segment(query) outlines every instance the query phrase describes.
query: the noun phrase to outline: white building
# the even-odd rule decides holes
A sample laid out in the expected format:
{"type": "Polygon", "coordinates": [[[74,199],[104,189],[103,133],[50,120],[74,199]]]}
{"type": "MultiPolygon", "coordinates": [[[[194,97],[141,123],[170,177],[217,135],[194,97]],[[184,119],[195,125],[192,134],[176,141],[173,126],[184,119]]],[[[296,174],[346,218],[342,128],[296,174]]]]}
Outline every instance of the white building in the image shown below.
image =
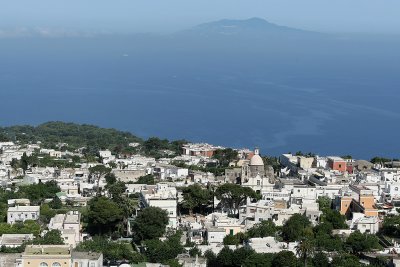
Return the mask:
{"type": "Polygon", "coordinates": [[[18,247],[22,245],[24,243],[29,241],[33,239],[33,234],[3,234],[0,238],[0,246],[11,247],[18,247]]]}
{"type": "Polygon", "coordinates": [[[223,243],[223,240],[226,235],[226,233],[225,229],[221,228],[213,227],[211,227],[207,229],[207,239],[208,243],[213,244],[219,244],[223,243]]]}
{"type": "Polygon", "coordinates": [[[153,174],[155,175],[162,180],[164,180],[168,178],[174,178],[172,179],[181,178],[185,178],[187,177],[189,173],[187,168],[182,168],[170,165],[158,164],[153,169],[153,174]]]}
{"type": "Polygon", "coordinates": [[[277,241],[274,237],[266,237],[262,238],[250,238],[248,243],[247,246],[252,249],[257,253],[278,253],[283,250],[286,250],[291,251],[295,254],[296,254],[296,250],[297,242],[291,242],[289,243],[277,241]]]}
{"type": "Polygon", "coordinates": [[[13,207],[9,207],[8,209],[7,216],[7,223],[12,224],[16,222],[23,222],[27,220],[38,220],[40,215],[40,206],[17,206],[13,207]]]}
{"type": "Polygon", "coordinates": [[[80,213],[77,211],[70,211],[66,214],[58,214],[53,217],[50,221],[48,226],[49,230],[58,230],[61,232],[61,236],[64,240],[64,243],[75,247],[78,243],[82,241],[81,229],[80,218],[80,213]]]}
{"type": "Polygon", "coordinates": [[[102,253],[92,252],[84,252],[72,251],[71,254],[72,267],[102,267],[103,265],[103,255],[102,253]]]}
{"type": "Polygon", "coordinates": [[[353,219],[350,226],[353,229],[358,230],[362,233],[366,233],[375,234],[379,231],[379,221],[378,217],[372,216],[365,216],[364,214],[360,213],[353,213],[353,219]]]}
{"type": "Polygon", "coordinates": [[[141,208],[145,208],[151,206],[160,208],[166,210],[168,214],[169,222],[168,226],[175,229],[177,226],[177,191],[175,187],[171,186],[167,183],[159,183],[155,186],[147,186],[146,190],[142,190],[141,193],[140,202],[141,208]]]}

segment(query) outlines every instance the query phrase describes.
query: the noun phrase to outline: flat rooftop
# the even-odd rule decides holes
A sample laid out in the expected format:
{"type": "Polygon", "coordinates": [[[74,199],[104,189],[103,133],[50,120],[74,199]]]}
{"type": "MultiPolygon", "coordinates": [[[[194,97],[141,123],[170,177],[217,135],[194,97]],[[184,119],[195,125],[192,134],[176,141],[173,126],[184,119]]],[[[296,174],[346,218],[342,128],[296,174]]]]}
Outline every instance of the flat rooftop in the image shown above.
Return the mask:
{"type": "Polygon", "coordinates": [[[61,245],[42,246],[38,245],[33,245],[35,246],[27,246],[24,254],[29,255],[69,255],[70,251],[69,246],[61,245]]]}

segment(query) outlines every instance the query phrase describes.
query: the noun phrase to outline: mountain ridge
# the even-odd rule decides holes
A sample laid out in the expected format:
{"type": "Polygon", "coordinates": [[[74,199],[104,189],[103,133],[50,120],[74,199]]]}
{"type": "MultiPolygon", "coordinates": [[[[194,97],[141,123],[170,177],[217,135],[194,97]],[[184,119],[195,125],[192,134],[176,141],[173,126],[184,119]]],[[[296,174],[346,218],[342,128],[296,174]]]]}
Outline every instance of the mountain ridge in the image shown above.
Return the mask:
{"type": "Polygon", "coordinates": [[[318,34],[322,34],[314,31],[309,31],[280,25],[273,23],[261,18],[255,17],[241,20],[235,19],[223,19],[200,24],[188,29],[178,32],[178,34],[186,34],[188,33],[204,35],[228,35],[251,34],[318,34]]]}

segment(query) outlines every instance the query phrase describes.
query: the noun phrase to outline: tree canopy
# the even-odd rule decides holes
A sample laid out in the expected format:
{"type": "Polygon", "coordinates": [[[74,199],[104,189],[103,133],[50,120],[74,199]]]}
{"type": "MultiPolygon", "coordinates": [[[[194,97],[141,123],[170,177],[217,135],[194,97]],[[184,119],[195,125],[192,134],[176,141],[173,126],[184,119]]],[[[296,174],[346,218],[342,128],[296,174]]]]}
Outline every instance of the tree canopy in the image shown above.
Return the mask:
{"type": "Polygon", "coordinates": [[[102,149],[109,149],[113,151],[119,146],[128,147],[129,143],[136,142],[142,142],[142,139],[135,136],[128,132],[123,132],[113,129],[100,128],[92,125],[60,122],[49,122],[36,126],[15,126],[0,128],[0,132],[9,139],[13,140],[17,140],[25,143],[41,141],[44,147],[51,148],[58,148],[58,144],[67,142],[69,151],[79,148],[86,147],[88,151],[93,151],[93,154],[102,149]]]}
{"type": "Polygon", "coordinates": [[[88,252],[91,251],[103,253],[104,259],[109,261],[122,260],[126,260],[132,263],[137,263],[142,262],[146,259],[139,253],[135,251],[130,243],[111,241],[103,237],[96,236],[91,240],[84,241],[78,244],[76,248],[77,251],[84,251],[88,252]]]}
{"type": "Polygon", "coordinates": [[[248,230],[247,234],[249,238],[259,237],[263,238],[264,237],[271,236],[275,236],[276,233],[278,229],[274,223],[272,221],[268,220],[264,220],[257,224],[256,224],[248,230]]]}
{"type": "Polygon", "coordinates": [[[400,215],[395,215],[397,216],[385,216],[383,223],[382,232],[386,235],[393,237],[399,238],[400,236],[400,215]]]}
{"type": "Polygon", "coordinates": [[[382,246],[380,246],[378,238],[374,235],[373,235],[366,233],[362,233],[358,230],[352,233],[351,233],[349,237],[347,238],[346,243],[354,254],[358,254],[361,252],[369,252],[374,249],[378,249],[382,246]]]}
{"type": "Polygon", "coordinates": [[[215,150],[212,157],[218,160],[220,166],[224,167],[228,167],[230,162],[236,161],[238,158],[238,153],[237,151],[230,148],[227,148],[223,149],[219,149],[215,150]]]}
{"type": "Polygon", "coordinates": [[[29,198],[32,204],[39,204],[45,199],[52,199],[56,197],[56,193],[60,192],[61,190],[56,181],[52,180],[44,183],[40,182],[38,184],[34,184],[25,186],[20,186],[19,189],[20,190],[19,194],[23,197],[29,198]]]}
{"type": "Polygon", "coordinates": [[[204,188],[203,188],[198,184],[194,184],[189,186],[182,189],[183,193],[183,201],[182,205],[183,207],[188,209],[190,214],[192,214],[194,208],[198,208],[202,211],[205,206],[209,204],[209,203],[212,199],[212,194],[208,189],[204,188]]]}
{"type": "Polygon", "coordinates": [[[47,232],[46,232],[44,236],[42,237],[35,238],[33,241],[33,244],[48,245],[60,245],[64,244],[64,241],[62,237],[61,236],[61,232],[58,230],[51,230],[47,232]]]}
{"type": "Polygon", "coordinates": [[[311,225],[311,223],[307,217],[303,215],[299,214],[295,214],[289,218],[283,226],[282,229],[282,236],[285,241],[292,242],[299,240],[303,235],[305,229],[311,225]]]}
{"type": "Polygon", "coordinates": [[[236,214],[240,206],[244,204],[247,198],[258,198],[257,194],[251,188],[247,187],[242,187],[241,185],[229,183],[227,183],[218,187],[215,192],[215,196],[220,200],[222,205],[227,208],[230,214],[236,214]]]}
{"type": "Polygon", "coordinates": [[[135,183],[135,184],[139,184],[154,185],[155,183],[155,179],[154,175],[150,174],[148,175],[142,176],[141,175],[138,179],[135,183]]]}
{"type": "Polygon", "coordinates": [[[116,230],[117,224],[122,221],[123,217],[123,211],[116,203],[109,199],[103,196],[97,196],[90,200],[88,204],[89,208],[88,215],[88,231],[93,234],[109,234],[116,230]]]}
{"type": "Polygon", "coordinates": [[[139,241],[140,240],[155,239],[160,237],[164,234],[169,221],[168,216],[166,211],[158,207],[147,207],[142,210],[137,216],[133,223],[134,238],[139,241]]]}
{"type": "Polygon", "coordinates": [[[161,263],[166,263],[168,260],[176,258],[178,254],[183,253],[183,247],[180,241],[183,232],[176,232],[178,233],[170,234],[164,242],[158,239],[145,240],[144,244],[146,248],[145,254],[147,259],[151,262],[156,263],[160,262],[161,263]]]}

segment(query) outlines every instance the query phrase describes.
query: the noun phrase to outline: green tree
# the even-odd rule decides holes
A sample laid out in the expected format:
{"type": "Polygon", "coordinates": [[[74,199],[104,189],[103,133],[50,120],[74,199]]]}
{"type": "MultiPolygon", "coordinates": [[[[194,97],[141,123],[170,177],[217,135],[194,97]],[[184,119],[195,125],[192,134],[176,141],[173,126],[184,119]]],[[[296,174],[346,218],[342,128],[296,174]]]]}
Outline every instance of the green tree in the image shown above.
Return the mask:
{"type": "Polygon", "coordinates": [[[396,238],[400,237],[400,215],[395,215],[397,216],[385,216],[382,227],[382,232],[386,235],[390,236],[391,237],[396,237],[396,238]]]}
{"type": "Polygon", "coordinates": [[[20,186],[19,189],[21,196],[24,197],[29,198],[32,204],[39,204],[45,199],[52,199],[57,196],[55,194],[61,191],[56,181],[52,180],[45,183],[39,182],[38,184],[34,184],[26,186],[20,186]]]}
{"type": "Polygon", "coordinates": [[[329,222],[323,222],[315,227],[314,226],[315,239],[316,247],[323,250],[328,251],[343,251],[344,247],[344,243],[340,237],[338,236],[333,236],[332,233],[333,227],[331,223],[329,222]]]}
{"type": "Polygon", "coordinates": [[[330,198],[327,196],[320,196],[317,201],[319,205],[319,209],[322,211],[328,210],[331,209],[332,202],[331,198],[330,198]]]}
{"type": "Polygon", "coordinates": [[[176,258],[178,254],[182,253],[184,249],[180,242],[180,239],[182,235],[181,231],[176,233],[169,235],[165,241],[162,241],[158,239],[152,239],[144,241],[144,244],[146,248],[145,253],[147,259],[151,262],[158,263],[156,262],[165,263],[169,260],[176,258]]]}
{"type": "Polygon", "coordinates": [[[52,201],[49,204],[49,206],[53,209],[61,209],[62,207],[62,202],[58,197],[54,197],[52,201]]]}
{"type": "Polygon", "coordinates": [[[210,267],[216,267],[218,266],[217,257],[213,251],[212,250],[208,250],[204,252],[204,256],[207,260],[207,266],[210,267]]]}
{"type": "Polygon", "coordinates": [[[375,157],[371,159],[370,162],[374,164],[383,164],[387,162],[391,162],[392,160],[392,159],[381,157],[375,157]]]}
{"type": "Polygon", "coordinates": [[[346,223],[346,218],[345,216],[340,214],[339,212],[340,211],[328,209],[330,210],[325,210],[322,216],[321,220],[325,222],[328,222],[332,224],[333,229],[347,229],[348,227],[348,225],[346,223]]]}
{"type": "Polygon", "coordinates": [[[115,174],[110,172],[111,173],[107,173],[105,176],[105,178],[107,185],[111,185],[116,183],[117,182],[117,178],[116,178],[115,174]]]}
{"type": "Polygon", "coordinates": [[[246,247],[242,247],[236,249],[233,254],[233,266],[241,267],[243,265],[247,258],[248,258],[254,254],[255,254],[255,251],[252,249],[246,247]]]}
{"type": "Polygon", "coordinates": [[[170,260],[166,260],[164,263],[164,264],[169,266],[170,267],[182,267],[183,265],[179,263],[179,260],[177,259],[168,259],[170,260]]]}
{"type": "Polygon", "coordinates": [[[219,149],[215,150],[212,157],[218,160],[220,166],[224,167],[228,167],[230,162],[237,161],[238,159],[238,153],[237,151],[230,148],[225,148],[227,149],[219,149]]]}
{"type": "Polygon", "coordinates": [[[24,152],[22,156],[20,161],[20,165],[23,170],[24,175],[25,175],[27,168],[28,170],[29,164],[29,158],[25,152],[24,152]]]}
{"type": "Polygon", "coordinates": [[[234,266],[234,251],[228,247],[226,246],[218,253],[216,261],[218,264],[218,266],[225,266],[227,267],[234,266]]]}
{"type": "Polygon", "coordinates": [[[275,236],[276,233],[278,229],[274,223],[270,220],[264,220],[257,224],[256,224],[248,230],[247,234],[249,238],[260,237],[275,236]]]}
{"type": "Polygon", "coordinates": [[[36,221],[28,220],[23,223],[16,223],[12,225],[10,224],[4,223],[0,223],[0,235],[7,234],[34,234],[34,236],[39,236],[40,232],[40,226],[36,221]]]}
{"type": "Polygon", "coordinates": [[[237,214],[239,207],[244,204],[247,198],[257,198],[258,196],[252,189],[248,187],[243,187],[237,184],[226,183],[218,187],[215,192],[215,196],[220,200],[221,200],[221,204],[229,210],[229,214],[237,214]]]}
{"type": "Polygon", "coordinates": [[[167,212],[161,208],[155,207],[147,207],[140,212],[136,218],[133,224],[133,228],[135,235],[136,240],[140,240],[155,239],[160,237],[164,234],[169,221],[167,212]]]}
{"type": "Polygon", "coordinates": [[[304,230],[311,225],[311,223],[307,217],[303,215],[299,214],[295,214],[289,218],[283,226],[282,229],[282,236],[285,241],[289,242],[293,242],[299,240],[302,236],[304,230]]]}
{"type": "Polygon", "coordinates": [[[325,267],[329,266],[329,260],[325,253],[324,253],[320,251],[316,253],[312,259],[312,263],[314,267],[325,267]]]}
{"type": "Polygon", "coordinates": [[[335,267],[360,267],[362,266],[359,261],[359,257],[358,259],[356,256],[344,253],[342,253],[333,257],[332,261],[330,266],[335,267]]]}
{"type": "Polygon", "coordinates": [[[298,263],[297,260],[296,256],[291,251],[287,251],[283,250],[276,254],[272,262],[272,266],[277,267],[296,267],[298,263]]]}
{"type": "Polygon", "coordinates": [[[96,236],[91,240],[84,241],[78,244],[76,248],[77,251],[84,251],[88,252],[92,251],[96,252],[103,253],[104,259],[109,261],[122,260],[126,260],[132,263],[138,264],[137,263],[145,261],[144,257],[139,253],[135,251],[130,243],[120,242],[111,241],[103,237],[96,236]]]}
{"type": "Polygon", "coordinates": [[[57,212],[51,208],[49,204],[42,204],[40,208],[40,221],[45,224],[48,224],[53,217],[57,214],[57,212]]]}
{"type": "Polygon", "coordinates": [[[255,253],[251,255],[244,260],[243,267],[271,267],[273,266],[272,263],[275,255],[271,253],[255,253]]]}
{"type": "Polygon", "coordinates": [[[239,245],[241,241],[239,237],[236,235],[228,235],[224,237],[223,242],[224,245],[234,245],[238,246],[239,245]]]}
{"type": "Polygon", "coordinates": [[[89,170],[89,174],[90,178],[97,181],[97,193],[100,194],[100,180],[111,172],[111,168],[108,168],[103,165],[97,165],[93,167],[90,167],[89,170]]]}
{"type": "Polygon", "coordinates": [[[117,224],[122,221],[123,217],[123,212],[121,208],[117,204],[111,200],[105,197],[101,196],[97,196],[90,200],[88,204],[89,208],[88,215],[88,231],[92,234],[109,234],[116,229],[117,224]]]}
{"type": "Polygon", "coordinates": [[[125,183],[121,181],[118,181],[112,184],[107,184],[106,187],[107,191],[111,198],[117,202],[121,201],[126,194],[126,187],[125,183]]]}
{"type": "Polygon", "coordinates": [[[189,255],[192,257],[201,256],[201,250],[196,246],[195,246],[189,250],[189,255]]]}
{"type": "Polygon", "coordinates": [[[300,241],[296,247],[296,252],[299,257],[299,258],[303,260],[304,266],[307,266],[307,262],[308,258],[313,256],[314,250],[314,242],[312,238],[308,237],[303,237],[300,241]]]}
{"type": "Polygon", "coordinates": [[[199,184],[194,184],[182,189],[183,191],[183,201],[182,206],[185,208],[189,209],[189,212],[191,216],[193,214],[193,210],[194,208],[198,208],[202,211],[204,206],[208,205],[212,198],[212,195],[210,191],[201,187],[199,184]]]}
{"type": "Polygon", "coordinates": [[[18,160],[15,158],[14,157],[11,161],[10,166],[14,169],[12,170],[16,171],[20,168],[20,164],[19,160],[18,160]]]}
{"type": "Polygon", "coordinates": [[[373,235],[366,233],[362,233],[358,230],[352,233],[351,233],[349,237],[347,238],[346,243],[349,247],[352,253],[354,254],[358,254],[362,252],[369,252],[374,249],[378,249],[382,246],[379,245],[379,239],[374,235],[373,235]]]}
{"type": "Polygon", "coordinates": [[[7,142],[11,141],[6,134],[2,133],[0,133],[0,142],[7,142]]]}
{"type": "Polygon", "coordinates": [[[64,241],[62,237],[61,236],[61,232],[58,230],[50,230],[52,231],[48,231],[43,237],[41,237],[34,239],[33,244],[48,245],[60,245],[64,244],[64,241]]]}
{"type": "Polygon", "coordinates": [[[155,184],[155,180],[154,175],[149,174],[149,175],[142,176],[138,178],[138,179],[135,183],[135,184],[139,184],[154,185],[155,184]]]}

